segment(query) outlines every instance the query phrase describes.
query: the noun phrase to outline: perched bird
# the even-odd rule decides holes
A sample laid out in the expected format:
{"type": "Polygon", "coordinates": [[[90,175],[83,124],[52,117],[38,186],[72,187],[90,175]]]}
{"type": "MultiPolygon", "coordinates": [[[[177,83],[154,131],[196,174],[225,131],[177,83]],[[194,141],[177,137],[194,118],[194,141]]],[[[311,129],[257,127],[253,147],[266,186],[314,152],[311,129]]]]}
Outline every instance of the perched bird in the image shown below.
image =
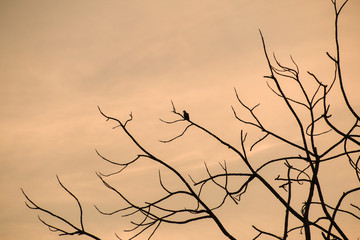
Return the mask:
{"type": "Polygon", "coordinates": [[[183,116],[184,120],[190,121],[188,120],[190,120],[189,115],[184,109],[183,114],[183,116]]]}

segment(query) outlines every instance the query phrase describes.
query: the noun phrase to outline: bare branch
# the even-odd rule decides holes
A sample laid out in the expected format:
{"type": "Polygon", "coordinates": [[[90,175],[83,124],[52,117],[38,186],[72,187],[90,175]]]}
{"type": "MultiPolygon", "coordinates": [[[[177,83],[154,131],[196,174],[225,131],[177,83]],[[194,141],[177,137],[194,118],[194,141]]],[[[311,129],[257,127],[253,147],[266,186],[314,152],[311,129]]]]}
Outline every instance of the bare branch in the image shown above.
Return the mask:
{"type": "Polygon", "coordinates": [[[192,126],[192,124],[189,124],[183,131],[183,132],[176,136],[168,140],[158,140],[163,143],[167,143],[171,142],[176,139],[184,135],[185,133],[188,129],[188,128],[192,126]]]}
{"type": "Polygon", "coordinates": [[[41,222],[46,226],[48,227],[50,231],[59,232],[60,237],[61,236],[66,235],[83,235],[93,239],[99,240],[101,239],[92,234],[84,230],[83,219],[83,214],[81,205],[79,201],[76,196],[67,189],[60,181],[58,177],[57,176],[58,181],[62,188],[72,196],[76,201],[78,205],[80,212],[80,223],[81,227],[79,228],[64,218],[54,213],[53,212],[41,207],[31,200],[26,194],[22,188],[21,190],[22,192],[25,197],[30,204],[29,205],[26,201],[25,203],[26,205],[29,209],[38,210],[62,222],[69,227],[73,229],[72,231],[68,231],[50,224],[49,224],[43,220],[39,217],[38,217],[41,222]]]}

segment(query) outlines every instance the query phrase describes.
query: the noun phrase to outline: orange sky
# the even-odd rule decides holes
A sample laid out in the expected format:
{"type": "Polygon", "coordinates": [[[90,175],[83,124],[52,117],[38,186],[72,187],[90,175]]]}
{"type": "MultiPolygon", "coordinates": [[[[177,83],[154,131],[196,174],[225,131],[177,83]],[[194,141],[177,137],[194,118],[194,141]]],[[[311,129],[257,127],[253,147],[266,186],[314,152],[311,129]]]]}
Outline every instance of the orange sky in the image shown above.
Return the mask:
{"type": "MultiPolygon", "coordinates": [[[[211,152],[211,144],[192,148],[187,147],[198,144],[200,138],[194,130],[172,146],[159,144],[157,140],[168,138],[182,130],[175,127],[164,126],[157,118],[170,118],[171,99],[179,109],[188,109],[192,118],[226,139],[235,142],[239,140],[240,126],[233,119],[230,105],[236,105],[233,86],[250,105],[269,100],[270,93],[263,78],[268,72],[262,50],[258,28],[262,30],[270,52],[275,51],[280,60],[289,63],[290,53],[305,73],[308,69],[324,79],[331,78],[332,66],[325,52],[334,53],[333,28],[333,11],[330,0],[312,1],[267,0],[187,1],[95,1],[89,0],[67,1],[23,1],[2,0],[0,4],[0,74],[1,88],[0,149],[1,153],[0,186],[0,239],[58,239],[57,235],[50,232],[37,221],[36,213],[25,208],[20,186],[38,203],[77,218],[71,211],[75,204],[57,184],[55,174],[59,175],[65,185],[78,194],[88,207],[88,225],[96,234],[109,231],[107,239],[114,239],[113,234],[125,220],[117,218],[109,220],[97,216],[91,204],[111,204],[117,199],[104,188],[96,177],[95,171],[109,171],[109,167],[95,155],[95,148],[115,160],[130,159],[134,153],[121,133],[114,131],[98,112],[96,106],[100,105],[105,112],[124,120],[132,110],[134,117],[131,127],[137,137],[157,154],[182,170],[184,174],[203,172],[203,160],[213,165],[229,156],[221,150],[214,152],[210,160],[205,159],[203,152],[211,152]],[[96,226],[100,218],[105,224],[96,226]],[[174,153],[178,148],[183,151],[174,153]]],[[[360,18],[360,1],[350,0],[341,17],[340,26],[344,78],[352,102],[359,110],[360,18]]],[[[186,226],[178,226],[160,229],[156,239],[185,239],[221,238],[221,234],[209,221],[186,226]]],[[[252,214],[248,208],[239,208],[235,218],[231,218],[230,206],[223,214],[225,223],[240,230],[249,238],[256,234],[251,228],[251,224],[259,219],[258,214],[252,214]]],[[[132,170],[137,180],[141,181],[150,165],[132,170]]],[[[273,126],[288,126],[281,121],[273,126]]]]}

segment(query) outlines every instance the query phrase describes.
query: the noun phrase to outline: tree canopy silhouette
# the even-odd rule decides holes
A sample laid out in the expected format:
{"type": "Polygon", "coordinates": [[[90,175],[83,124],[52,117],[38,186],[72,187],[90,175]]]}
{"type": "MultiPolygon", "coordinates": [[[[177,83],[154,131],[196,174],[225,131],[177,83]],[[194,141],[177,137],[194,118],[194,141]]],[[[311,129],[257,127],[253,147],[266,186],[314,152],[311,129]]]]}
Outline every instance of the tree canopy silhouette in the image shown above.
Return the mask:
{"type": "MultiPolygon", "coordinates": [[[[120,214],[129,219],[133,227],[125,231],[134,233],[130,239],[143,236],[149,239],[165,225],[189,224],[206,219],[212,220],[227,239],[237,239],[239,233],[230,231],[218,215],[221,208],[230,203],[234,208],[242,203],[242,197],[249,193],[255,182],[260,183],[264,188],[283,208],[283,219],[281,231],[274,232],[266,230],[266,226],[252,226],[256,233],[253,239],[260,239],[265,236],[271,239],[300,239],[310,239],[316,236],[326,239],[349,239],[348,232],[343,222],[344,218],[360,221],[360,206],[350,201],[352,196],[359,197],[360,187],[360,117],[349,99],[344,83],[340,50],[338,21],[341,13],[348,0],[341,3],[335,0],[331,0],[335,17],[335,53],[325,52],[334,67],[331,81],[320,79],[315,72],[306,71],[306,75],[300,74],[300,68],[290,55],[291,63],[287,65],[279,61],[275,55],[269,56],[263,34],[259,31],[268,71],[264,77],[270,90],[283,101],[284,105],[274,106],[274,110],[283,106],[291,115],[297,135],[288,137],[275,129],[256,113],[261,103],[250,107],[235,88],[236,106],[231,106],[234,117],[244,129],[255,128],[259,133],[258,140],[249,143],[245,130],[241,130],[240,147],[234,145],[196,121],[196,113],[192,113],[192,119],[185,110],[181,113],[171,101],[173,116],[172,120],[159,119],[166,125],[182,128],[179,134],[160,142],[170,144],[189,133],[189,129],[196,129],[236,155],[237,160],[244,166],[241,170],[229,168],[227,161],[219,163],[221,171],[215,172],[205,163],[206,177],[188,176],[151,151],[129,130],[128,125],[133,123],[133,113],[124,121],[113,117],[98,106],[99,111],[106,121],[114,122],[114,127],[121,130],[137,148],[136,157],[122,162],[116,162],[106,157],[99,151],[95,151],[100,158],[114,166],[115,171],[109,174],[97,173],[99,180],[122,200],[123,205],[116,209],[105,211],[103,206],[95,206],[99,213],[105,215],[113,215],[120,214]],[[160,166],[158,174],[158,185],[162,190],[162,194],[139,202],[134,200],[108,181],[112,177],[119,174],[126,174],[126,168],[144,159],[160,166]],[[354,183],[343,182],[343,193],[334,201],[327,198],[324,191],[321,170],[334,161],[340,161],[346,168],[352,168],[354,183]],[[274,157],[270,154],[259,161],[255,162],[249,152],[267,141],[279,141],[290,151],[282,151],[274,157]],[[350,112],[352,123],[350,127],[335,117],[341,113],[331,108],[330,94],[334,94],[345,101],[343,110],[350,112]],[[164,182],[165,173],[170,173],[180,184],[170,186],[164,182]],[[216,203],[210,201],[208,191],[221,200],[216,203]],[[289,82],[296,85],[296,92],[288,90],[289,82]],[[271,169],[271,176],[265,172],[271,169]],[[178,201],[184,204],[179,206],[178,201]]],[[[26,206],[54,218],[62,224],[57,225],[39,218],[44,225],[61,236],[83,235],[93,239],[103,239],[85,228],[83,218],[83,209],[80,199],[63,184],[58,176],[59,185],[76,201],[79,214],[79,221],[75,223],[39,205],[22,190],[26,200],[26,206]]],[[[119,239],[121,234],[115,232],[115,236],[119,239]]]]}

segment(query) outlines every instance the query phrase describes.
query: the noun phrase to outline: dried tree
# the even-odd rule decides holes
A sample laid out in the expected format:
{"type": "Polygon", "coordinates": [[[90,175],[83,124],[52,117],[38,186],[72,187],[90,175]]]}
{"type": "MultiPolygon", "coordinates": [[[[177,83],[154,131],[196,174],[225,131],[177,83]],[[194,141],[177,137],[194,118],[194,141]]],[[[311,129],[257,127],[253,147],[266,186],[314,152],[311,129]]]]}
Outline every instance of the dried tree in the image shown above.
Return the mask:
{"type": "MultiPolygon", "coordinates": [[[[95,208],[102,214],[109,215],[121,213],[126,217],[133,218],[133,228],[126,230],[134,233],[132,239],[146,232],[150,232],[147,236],[149,240],[162,224],[184,224],[205,219],[212,219],[224,236],[230,239],[236,239],[225,227],[216,214],[217,210],[223,206],[228,198],[235,204],[241,204],[241,198],[255,180],[259,182],[282,204],[284,211],[283,231],[275,233],[263,230],[256,226],[252,226],[258,233],[253,239],[258,239],[264,235],[277,239],[288,239],[290,234],[299,234],[297,230],[301,230],[304,239],[311,239],[314,233],[320,233],[323,239],[350,239],[336,216],[340,214],[348,215],[356,221],[360,220],[360,207],[352,203],[343,208],[344,199],[360,190],[360,144],[359,125],[360,117],[351,104],[345,91],[341,69],[341,61],[338,31],[338,22],[340,13],[348,1],[339,4],[336,0],[331,0],[335,14],[335,54],[326,53],[334,65],[333,80],[327,84],[313,73],[307,72],[306,85],[299,73],[299,67],[291,56],[292,66],[287,66],[279,62],[275,56],[270,60],[263,36],[260,32],[265,58],[268,65],[269,74],[265,77],[272,92],[282,100],[295,121],[298,135],[291,138],[283,136],[267,126],[256,112],[258,105],[251,107],[245,104],[235,89],[235,95],[239,105],[232,108],[234,116],[242,125],[260,130],[262,134],[257,141],[247,144],[247,134],[241,131],[241,147],[237,148],[220,137],[193,120],[186,111],[179,112],[172,101],[172,112],[176,118],[172,121],[159,120],[169,125],[186,124],[182,132],[170,139],[161,142],[170,143],[182,137],[191,128],[196,128],[234,153],[247,169],[241,172],[232,172],[225,162],[220,164],[222,172],[213,174],[205,163],[205,168],[208,178],[196,180],[189,176],[185,176],[165,161],[156,156],[136,139],[127,127],[133,119],[132,113],[125,123],[106,114],[99,108],[100,113],[104,118],[117,124],[114,128],[120,128],[136,146],[139,152],[135,158],[123,163],[114,162],[97,152],[100,158],[121,169],[109,174],[98,173],[98,177],[108,189],[114,192],[126,203],[125,207],[109,212],[103,211],[100,206],[95,208]],[[181,184],[177,190],[172,190],[165,185],[159,169],[159,184],[165,194],[152,201],[144,199],[142,204],[137,204],[105,179],[118,174],[125,174],[125,169],[141,159],[146,159],[160,165],[162,169],[173,174],[181,184]],[[336,204],[332,205],[325,199],[319,174],[320,166],[325,167],[330,161],[341,161],[351,167],[358,180],[357,187],[346,190],[339,198],[336,204]],[[274,138],[292,149],[291,154],[275,158],[264,159],[260,166],[255,166],[248,153],[256,146],[274,138]],[[344,100],[346,109],[351,113],[353,123],[349,128],[331,117],[337,113],[330,108],[329,97],[337,83],[340,87],[337,93],[344,100]],[[208,184],[218,188],[222,201],[214,206],[208,203],[203,191],[208,184]],[[304,204],[299,207],[293,201],[296,184],[306,191],[301,195],[304,204]],[[180,208],[172,205],[170,201],[184,197],[189,203],[180,208]],[[264,176],[263,171],[269,168],[275,168],[275,181],[264,176]],[[290,80],[295,83],[298,93],[287,94],[287,84],[290,80]],[[250,119],[240,118],[238,107],[250,114],[250,119]],[[279,163],[283,163],[283,170],[278,169],[279,163]]],[[[43,212],[64,223],[72,230],[67,230],[50,224],[40,218],[41,222],[60,235],[85,235],[93,239],[100,239],[84,229],[82,208],[79,199],[58,180],[60,185],[76,200],[80,213],[80,227],[46,209],[39,206],[24,193],[29,208],[43,212]]]]}

